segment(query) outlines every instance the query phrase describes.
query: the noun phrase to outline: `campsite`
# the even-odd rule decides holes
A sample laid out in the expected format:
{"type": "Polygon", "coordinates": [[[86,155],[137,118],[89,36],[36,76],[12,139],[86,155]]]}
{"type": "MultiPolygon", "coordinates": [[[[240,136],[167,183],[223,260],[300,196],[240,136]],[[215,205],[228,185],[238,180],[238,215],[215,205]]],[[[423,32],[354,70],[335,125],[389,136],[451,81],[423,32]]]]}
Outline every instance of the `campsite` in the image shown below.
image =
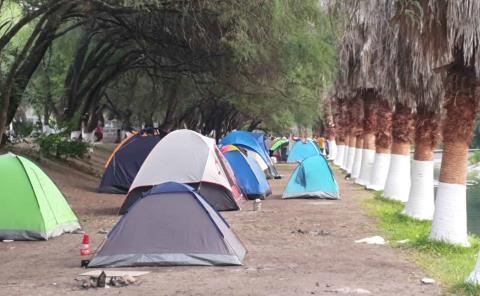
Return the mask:
{"type": "Polygon", "coordinates": [[[480,0],[0,0],[0,295],[431,295],[480,295],[480,0]]]}

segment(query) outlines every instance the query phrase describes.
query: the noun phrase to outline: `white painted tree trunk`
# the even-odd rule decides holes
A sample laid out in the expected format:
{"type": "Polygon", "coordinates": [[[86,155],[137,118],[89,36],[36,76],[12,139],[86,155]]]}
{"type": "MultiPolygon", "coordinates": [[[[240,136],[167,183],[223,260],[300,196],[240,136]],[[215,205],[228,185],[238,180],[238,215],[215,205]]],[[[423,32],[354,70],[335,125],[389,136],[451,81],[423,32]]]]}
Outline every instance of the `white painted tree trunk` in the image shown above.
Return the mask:
{"type": "Polygon", "coordinates": [[[387,178],[385,185],[384,192],[384,197],[386,198],[403,202],[407,202],[409,194],[410,188],[410,155],[406,155],[392,154],[387,178]]]}
{"type": "Polygon", "coordinates": [[[347,165],[350,153],[351,153],[351,147],[347,145],[345,148],[345,153],[341,168],[346,171],[347,169],[347,165]]]}
{"type": "Polygon", "coordinates": [[[373,167],[375,159],[375,150],[367,149],[363,149],[362,162],[361,166],[361,170],[359,178],[357,179],[357,183],[361,185],[368,186],[372,172],[373,167]]]}
{"type": "Polygon", "coordinates": [[[75,140],[79,139],[81,134],[83,133],[80,131],[71,131],[70,138],[70,139],[75,140]]]}
{"type": "Polygon", "coordinates": [[[329,152],[328,159],[331,160],[335,160],[337,153],[337,148],[336,141],[334,140],[329,140],[327,141],[329,152]]]}
{"type": "Polygon", "coordinates": [[[391,154],[381,153],[375,153],[375,159],[371,174],[370,181],[367,187],[368,189],[372,189],[378,191],[384,190],[386,179],[388,174],[390,163],[391,154]]]}
{"type": "MultiPolygon", "coordinates": [[[[359,178],[361,170],[362,160],[363,153],[363,149],[359,148],[356,148],[355,150],[355,154],[351,177],[357,179],[359,178]]],[[[356,183],[358,183],[357,181],[356,183]]]]}
{"type": "Polygon", "coordinates": [[[351,147],[350,150],[348,157],[346,169],[347,173],[351,174],[353,169],[353,167],[356,151],[357,149],[355,147],[351,147]]]}
{"type": "Polygon", "coordinates": [[[454,184],[439,182],[436,197],[434,214],[431,232],[429,238],[432,240],[442,241],[453,244],[464,246],[470,246],[468,239],[467,230],[466,197],[466,185],[454,184]]]}
{"type": "Polygon", "coordinates": [[[343,145],[338,145],[337,148],[337,154],[334,161],[334,164],[338,166],[341,166],[342,162],[343,163],[345,148],[347,146],[343,145]]]}
{"type": "Polygon", "coordinates": [[[403,212],[403,214],[412,218],[422,220],[432,220],[434,211],[434,161],[422,161],[414,160],[412,164],[411,173],[411,184],[409,196],[407,204],[403,212]]]}

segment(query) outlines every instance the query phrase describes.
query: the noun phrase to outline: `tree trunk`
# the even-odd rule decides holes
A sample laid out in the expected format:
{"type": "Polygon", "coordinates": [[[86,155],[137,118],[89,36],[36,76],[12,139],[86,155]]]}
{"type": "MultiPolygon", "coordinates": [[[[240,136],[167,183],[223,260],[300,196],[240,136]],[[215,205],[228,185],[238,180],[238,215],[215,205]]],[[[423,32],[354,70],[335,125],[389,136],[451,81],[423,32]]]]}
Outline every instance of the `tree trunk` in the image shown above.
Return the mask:
{"type": "Polygon", "coordinates": [[[325,116],[327,142],[328,154],[328,159],[333,160],[335,160],[337,153],[336,132],[333,115],[332,112],[332,103],[330,99],[329,99],[326,105],[325,116]]]}
{"type": "Polygon", "coordinates": [[[363,152],[363,145],[364,139],[363,134],[361,135],[356,136],[356,143],[353,168],[352,169],[352,173],[351,177],[355,179],[358,179],[360,175],[361,167],[363,152]]]}
{"type": "Polygon", "coordinates": [[[361,160],[363,152],[363,136],[364,114],[364,104],[363,89],[358,90],[356,95],[352,102],[351,109],[351,115],[350,126],[353,132],[353,136],[355,137],[355,143],[353,149],[353,161],[350,168],[351,177],[355,179],[359,177],[361,166],[361,160]]]}
{"type": "Polygon", "coordinates": [[[367,89],[364,93],[364,100],[365,102],[364,107],[363,136],[363,150],[361,168],[360,175],[356,182],[361,185],[367,186],[369,184],[375,158],[375,134],[377,118],[379,97],[375,90],[371,89],[367,89]]]}
{"type": "Polygon", "coordinates": [[[334,119],[337,134],[336,138],[337,142],[337,153],[334,162],[334,164],[341,167],[343,163],[346,153],[345,131],[344,128],[342,119],[343,115],[343,99],[337,98],[334,119]]]}
{"type": "Polygon", "coordinates": [[[397,102],[394,113],[392,129],[393,143],[391,153],[391,159],[387,178],[384,190],[384,197],[387,198],[403,202],[407,202],[410,188],[410,147],[413,136],[413,116],[411,108],[397,102]]]}
{"type": "Polygon", "coordinates": [[[347,159],[346,170],[349,175],[350,174],[352,173],[355,156],[356,144],[356,136],[352,134],[352,135],[349,136],[349,146],[348,144],[349,150],[347,159]]]}
{"type": "Polygon", "coordinates": [[[468,149],[472,136],[478,104],[478,82],[475,77],[475,70],[457,64],[448,70],[445,86],[445,102],[446,116],[443,123],[442,132],[444,147],[439,184],[436,197],[435,208],[430,239],[461,245],[468,246],[466,204],[466,188],[468,157],[468,149]]]}
{"type": "Polygon", "coordinates": [[[13,82],[13,87],[15,91],[10,94],[7,115],[7,124],[11,123],[20,104],[24,92],[27,87],[30,80],[45,54],[45,53],[52,43],[55,38],[55,35],[62,22],[65,15],[75,4],[68,4],[63,7],[54,13],[50,15],[44,26],[41,30],[31,50],[26,58],[22,61],[21,65],[15,75],[13,82]]]}
{"type": "Polygon", "coordinates": [[[421,220],[432,220],[434,211],[434,178],[433,174],[434,170],[434,151],[439,135],[439,116],[429,108],[423,105],[418,105],[415,117],[415,146],[414,159],[411,170],[411,186],[408,201],[405,209],[403,213],[409,217],[421,220]]]}
{"type": "Polygon", "coordinates": [[[378,110],[376,120],[375,143],[376,150],[374,162],[370,179],[368,183],[367,188],[379,191],[384,189],[385,184],[390,164],[392,137],[392,113],[390,105],[386,100],[380,100],[378,104],[378,110]]]}
{"type": "Polygon", "coordinates": [[[351,134],[347,133],[345,135],[345,141],[344,156],[342,161],[341,168],[346,171],[347,170],[347,166],[349,154],[351,152],[350,141],[350,135],[351,134]]]}

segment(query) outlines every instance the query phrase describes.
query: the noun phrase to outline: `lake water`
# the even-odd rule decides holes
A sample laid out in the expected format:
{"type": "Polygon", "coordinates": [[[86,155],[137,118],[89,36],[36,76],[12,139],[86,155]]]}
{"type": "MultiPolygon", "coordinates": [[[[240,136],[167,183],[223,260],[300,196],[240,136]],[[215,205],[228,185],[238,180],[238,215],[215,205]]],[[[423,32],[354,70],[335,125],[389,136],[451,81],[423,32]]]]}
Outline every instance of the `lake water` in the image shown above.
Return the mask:
{"type": "MultiPolygon", "coordinates": [[[[480,235],[480,183],[476,183],[475,185],[471,185],[467,186],[467,223],[469,232],[475,234],[480,235]]],[[[436,180],[438,180],[440,170],[441,160],[441,153],[435,153],[435,170],[434,175],[436,180]]]]}

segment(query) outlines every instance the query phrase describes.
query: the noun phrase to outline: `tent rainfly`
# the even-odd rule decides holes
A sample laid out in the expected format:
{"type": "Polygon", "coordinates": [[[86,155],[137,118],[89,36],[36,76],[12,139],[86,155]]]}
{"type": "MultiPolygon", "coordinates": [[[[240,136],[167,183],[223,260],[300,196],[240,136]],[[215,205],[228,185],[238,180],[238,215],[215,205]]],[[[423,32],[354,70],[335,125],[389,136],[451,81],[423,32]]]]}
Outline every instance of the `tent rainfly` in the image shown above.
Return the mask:
{"type": "Polygon", "coordinates": [[[106,242],[97,253],[96,257],[91,261],[88,267],[113,267],[146,266],[195,265],[242,265],[246,250],[224,219],[197,193],[190,186],[173,182],[168,182],[154,187],[141,199],[136,203],[126,215],[121,218],[108,235],[106,242]]]}
{"type": "Polygon", "coordinates": [[[80,228],[78,220],[61,192],[49,177],[35,164],[26,158],[9,153],[0,156],[0,187],[2,188],[0,194],[0,240],[46,240],[50,238],[55,237],[67,232],[71,232],[80,228]]]}
{"type": "Polygon", "coordinates": [[[321,153],[317,145],[314,141],[310,140],[305,141],[307,142],[299,141],[297,141],[293,146],[288,156],[287,162],[293,162],[302,161],[307,158],[309,157],[321,155],[321,153]]]}
{"type": "Polygon", "coordinates": [[[191,185],[217,210],[239,210],[237,202],[245,199],[237,185],[233,172],[216,145],[214,139],[209,138],[190,130],[182,129],[170,133],[161,140],[152,150],[144,162],[133,182],[126,198],[120,210],[120,214],[125,214],[133,203],[140,198],[142,194],[154,186],[163,183],[172,181],[191,185]]]}
{"type": "Polygon", "coordinates": [[[135,177],[146,158],[153,148],[166,134],[166,133],[156,129],[144,129],[132,135],[120,143],[111,154],[105,166],[105,170],[98,191],[104,193],[114,193],[123,194],[127,193],[135,177]]]}
{"type": "Polygon", "coordinates": [[[253,158],[244,156],[235,146],[231,145],[222,146],[222,152],[234,171],[239,186],[244,194],[250,199],[262,198],[262,199],[271,194],[271,189],[265,176],[261,169],[253,158]]]}
{"type": "Polygon", "coordinates": [[[340,195],[338,185],[325,157],[322,155],[307,158],[299,164],[292,174],[286,187],[282,197],[285,199],[294,198],[316,198],[339,199],[340,195]]]}
{"type": "MultiPolygon", "coordinates": [[[[268,169],[269,175],[277,179],[281,178],[276,169],[271,159],[270,160],[269,152],[266,146],[265,141],[265,135],[262,133],[256,133],[244,131],[233,131],[227,135],[222,139],[221,144],[224,145],[234,145],[238,147],[252,151],[259,155],[268,169]]],[[[262,164],[259,165],[262,167],[262,164]]]]}

